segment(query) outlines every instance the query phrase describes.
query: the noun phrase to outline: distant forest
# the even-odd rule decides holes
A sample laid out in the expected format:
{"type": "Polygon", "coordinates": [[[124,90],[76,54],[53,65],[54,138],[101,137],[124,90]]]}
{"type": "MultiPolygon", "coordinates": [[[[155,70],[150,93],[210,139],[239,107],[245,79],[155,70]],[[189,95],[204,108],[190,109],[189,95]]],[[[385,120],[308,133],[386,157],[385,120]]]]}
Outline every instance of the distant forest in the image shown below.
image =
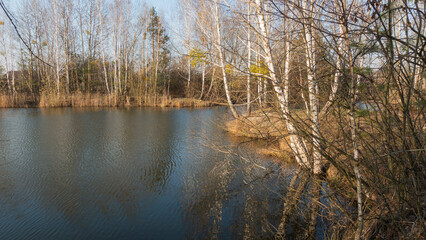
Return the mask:
{"type": "Polygon", "coordinates": [[[208,64],[204,54],[199,53],[195,47],[184,53],[186,47],[179,47],[185,42],[177,37],[173,43],[178,46],[172,46],[169,32],[166,28],[167,24],[155,8],[139,1],[115,1],[93,0],[89,1],[69,0],[62,1],[30,0],[21,0],[10,6],[2,2],[7,12],[2,11],[0,25],[1,70],[0,89],[3,96],[14,96],[9,105],[20,104],[22,99],[33,101],[56,101],[58,97],[64,102],[67,96],[84,96],[96,94],[110,98],[112,97],[141,104],[145,103],[150,104],[158,102],[161,98],[190,97],[220,101],[223,96],[221,82],[212,82],[215,65],[208,64]]]}

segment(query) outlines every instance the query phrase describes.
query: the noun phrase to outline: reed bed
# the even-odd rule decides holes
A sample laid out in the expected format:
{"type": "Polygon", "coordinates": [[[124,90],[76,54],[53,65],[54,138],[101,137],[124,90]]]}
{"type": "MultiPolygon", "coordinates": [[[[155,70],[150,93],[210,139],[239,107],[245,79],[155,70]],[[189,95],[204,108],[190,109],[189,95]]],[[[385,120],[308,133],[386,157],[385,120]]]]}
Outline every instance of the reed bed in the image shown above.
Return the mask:
{"type": "Polygon", "coordinates": [[[144,100],[140,98],[134,98],[127,96],[108,95],[97,93],[83,93],[79,92],[68,95],[58,95],[54,93],[43,93],[38,96],[28,95],[30,94],[15,93],[14,95],[10,94],[0,94],[0,108],[23,108],[36,107],[43,108],[66,107],[135,107],[139,106],[160,107],[187,108],[199,108],[215,106],[218,104],[197,99],[185,98],[160,97],[156,99],[153,98],[144,100]]]}

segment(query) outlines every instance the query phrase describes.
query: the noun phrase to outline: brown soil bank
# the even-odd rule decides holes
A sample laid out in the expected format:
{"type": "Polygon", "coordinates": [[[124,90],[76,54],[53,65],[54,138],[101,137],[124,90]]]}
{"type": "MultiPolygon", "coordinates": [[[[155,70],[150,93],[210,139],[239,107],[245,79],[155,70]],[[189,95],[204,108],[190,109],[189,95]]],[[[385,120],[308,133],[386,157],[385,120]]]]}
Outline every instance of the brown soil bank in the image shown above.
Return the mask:
{"type": "Polygon", "coordinates": [[[159,97],[155,100],[146,99],[123,96],[116,96],[112,95],[110,96],[102,94],[92,94],[74,93],[76,94],[65,95],[47,94],[43,94],[39,96],[34,96],[26,94],[4,95],[0,95],[0,108],[21,108],[38,107],[42,108],[55,107],[101,107],[144,106],[167,107],[187,108],[200,107],[207,107],[216,106],[217,104],[212,102],[188,98],[181,98],[159,97]]]}

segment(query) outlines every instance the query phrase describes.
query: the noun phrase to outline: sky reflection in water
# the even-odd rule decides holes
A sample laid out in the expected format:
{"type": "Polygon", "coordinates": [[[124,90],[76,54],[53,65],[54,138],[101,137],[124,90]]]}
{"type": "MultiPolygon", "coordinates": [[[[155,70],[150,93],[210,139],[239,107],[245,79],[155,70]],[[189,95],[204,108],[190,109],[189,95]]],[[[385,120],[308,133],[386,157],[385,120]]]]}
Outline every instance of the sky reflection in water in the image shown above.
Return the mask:
{"type": "Polygon", "coordinates": [[[0,239],[156,239],[272,237],[273,227],[277,226],[282,210],[281,194],[285,191],[293,168],[280,165],[277,161],[255,155],[250,145],[239,150],[248,160],[213,150],[212,145],[226,146],[233,143],[222,129],[215,124],[223,118],[225,108],[216,108],[197,110],[121,109],[66,109],[26,109],[0,110],[0,239]],[[256,167],[253,163],[263,166],[266,170],[256,167]],[[263,177],[269,170],[273,173],[263,177]]]}

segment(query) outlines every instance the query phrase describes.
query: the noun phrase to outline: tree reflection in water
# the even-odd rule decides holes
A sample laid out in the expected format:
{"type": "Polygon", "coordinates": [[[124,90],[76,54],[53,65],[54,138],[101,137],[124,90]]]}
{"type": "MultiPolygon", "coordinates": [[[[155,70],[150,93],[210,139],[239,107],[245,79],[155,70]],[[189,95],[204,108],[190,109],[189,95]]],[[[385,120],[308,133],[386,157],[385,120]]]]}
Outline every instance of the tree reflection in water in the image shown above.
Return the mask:
{"type": "MultiPolygon", "coordinates": [[[[341,218],[340,210],[342,206],[336,201],[339,200],[321,179],[316,178],[304,170],[293,166],[279,163],[275,166],[266,166],[245,151],[244,147],[235,152],[235,146],[227,147],[210,142],[212,148],[221,153],[226,153],[224,158],[219,161],[212,161],[213,165],[206,168],[206,172],[199,172],[200,176],[189,177],[184,188],[185,200],[182,206],[185,212],[183,217],[190,230],[186,236],[191,239],[220,239],[230,237],[234,239],[326,239],[331,228],[341,218]],[[204,182],[195,182],[194,179],[204,179],[204,182]],[[237,179],[243,179],[240,183],[237,179]],[[229,231],[229,235],[225,234],[229,231]]],[[[253,148],[251,144],[248,148],[253,148]]]]}
{"type": "Polygon", "coordinates": [[[322,239],[330,226],[338,228],[341,212],[350,211],[320,180],[313,180],[310,175],[290,164],[285,164],[275,159],[259,156],[251,144],[237,144],[218,127],[207,122],[224,122],[215,118],[224,116],[222,108],[204,110],[177,110],[165,111],[145,109],[80,111],[76,109],[18,110],[5,113],[0,118],[0,139],[5,139],[0,146],[0,161],[12,163],[0,167],[0,239],[16,238],[23,239],[39,238],[50,239],[91,239],[95,238],[148,239],[271,239],[276,237],[289,239],[314,238],[322,239]]]}

